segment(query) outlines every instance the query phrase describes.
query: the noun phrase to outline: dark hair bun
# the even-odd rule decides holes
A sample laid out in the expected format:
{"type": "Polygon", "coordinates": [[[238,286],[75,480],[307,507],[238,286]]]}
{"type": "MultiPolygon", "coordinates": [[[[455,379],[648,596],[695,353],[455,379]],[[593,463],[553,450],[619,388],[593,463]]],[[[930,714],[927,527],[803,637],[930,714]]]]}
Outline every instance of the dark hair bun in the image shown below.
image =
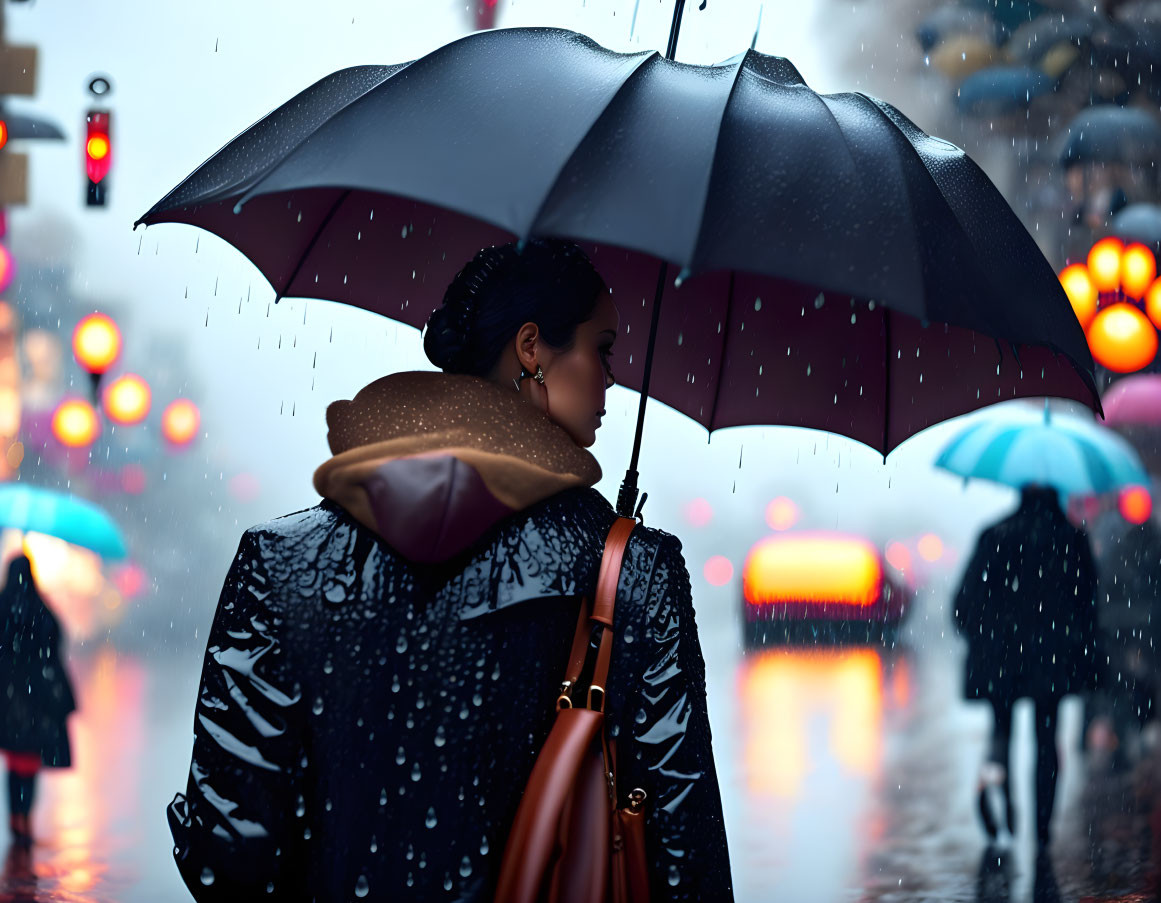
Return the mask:
{"type": "Polygon", "coordinates": [[[423,343],[425,352],[431,363],[445,372],[458,373],[470,368],[471,325],[469,312],[463,308],[456,310],[445,305],[437,309],[430,315],[425,328],[423,343]]]}
{"type": "Polygon", "coordinates": [[[486,248],[478,252],[454,279],[445,292],[442,306],[434,311],[427,321],[423,347],[430,362],[446,372],[486,376],[495,364],[502,349],[524,322],[536,322],[549,345],[564,348],[571,342],[577,325],[590,317],[605,284],[584,253],[573,243],[557,239],[532,239],[522,242],[486,248]]]}

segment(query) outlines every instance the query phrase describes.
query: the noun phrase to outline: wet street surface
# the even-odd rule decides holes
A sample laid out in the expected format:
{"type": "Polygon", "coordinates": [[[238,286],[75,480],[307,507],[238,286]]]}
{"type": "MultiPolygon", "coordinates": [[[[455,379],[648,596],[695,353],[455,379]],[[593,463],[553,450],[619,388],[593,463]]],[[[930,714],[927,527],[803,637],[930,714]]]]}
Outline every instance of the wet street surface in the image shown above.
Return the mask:
{"type": "MultiPolygon", "coordinates": [[[[1060,736],[1061,764],[1054,842],[1048,857],[1037,860],[1031,822],[1031,710],[1017,706],[1013,779],[1019,819],[1015,844],[1000,856],[986,848],[974,810],[976,780],[991,720],[983,705],[962,703],[957,693],[962,650],[952,638],[938,599],[919,599],[894,648],[767,648],[742,653],[739,625],[721,612],[700,611],[715,741],[738,901],[1096,901],[1147,900],[1161,817],[1161,770],[1156,751],[1127,772],[1114,772],[1099,762],[1085,762],[1080,751],[1081,707],[1075,699],[1065,703],[1060,736]]],[[[34,817],[37,842],[27,857],[7,843],[0,901],[153,901],[188,899],[173,863],[164,806],[184,784],[189,762],[192,710],[199,659],[144,660],[101,647],[74,650],[71,665],[81,710],[72,720],[75,768],[45,775],[34,817]]]]}

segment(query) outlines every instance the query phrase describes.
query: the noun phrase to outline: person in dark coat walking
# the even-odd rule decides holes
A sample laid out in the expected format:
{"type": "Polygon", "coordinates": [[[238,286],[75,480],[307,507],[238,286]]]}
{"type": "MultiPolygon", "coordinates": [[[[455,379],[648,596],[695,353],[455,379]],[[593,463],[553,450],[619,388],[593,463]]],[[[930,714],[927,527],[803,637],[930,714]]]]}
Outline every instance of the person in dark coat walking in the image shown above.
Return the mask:
{"type": "MultiPolygon", "coordinates": [[[[228,575],[208,642],[195,717],[193,759],[187,789],[168,808],[177,865],[196,899],[490,901],[511,823],[535,759],[550,730],[581,599],[592,592],[614,510],[593,488],[601,472],[590,452],[603,412],[619,318],[603,282],[579,249],[569,243],[535,240],[481,251],[455,279],[425,331],[425,350],[444,373],[401,373],[381,379],[327,410],[332,457],[314,474],[322,504],[247,530],[228,575]]],[[[641,526],[631,536],[617,593],[614,650],[606,709],[617,752],[619,786],[647,791],[647,844],[654,901],[732,900],[728,854],[706,706],[704,674],[687,571],[676,538],[641,526]]]]}
{"type": "Polygon", "coordinates": [[[1026,485],[1017,511],[984,531],[967,566],[954,606],[954,622],[968,646],[964,678],[965,697],[990,701],[995,716],[992,741],[981,782],[980,810],[986,830],[994,838],[1006,829],[1013,830],[1013,812],[1009,787],[1012,707],[1019,698],[1030,697],[1035,707],[1036,763],[1036,829],[1040,847],[1048,846],[1058,767],[1056,735],[1058,705],[1063,695],[1090,690],[1095,683],[1095,603],[1096,573],[1087,534],[1067,520],[1053,488],[1026,485]],[[992,789],[1001,790],[1002,805],[991,804],[992,789]]]}
{"type": "Polygon", "coordinates": [[[41,767],[66,768],[72,764],[66,717],[75,710],[74,694],[61,654],[61,627],[40,596],[36,586],[30,560],[22,554],[11,561],[5,586],[0,591],[0,700],[0,748],[5,752],[8,774],[8,796],[11,832],[16,843],[31,843],[30,813],[34,800],[38,773],[41,767]]]}

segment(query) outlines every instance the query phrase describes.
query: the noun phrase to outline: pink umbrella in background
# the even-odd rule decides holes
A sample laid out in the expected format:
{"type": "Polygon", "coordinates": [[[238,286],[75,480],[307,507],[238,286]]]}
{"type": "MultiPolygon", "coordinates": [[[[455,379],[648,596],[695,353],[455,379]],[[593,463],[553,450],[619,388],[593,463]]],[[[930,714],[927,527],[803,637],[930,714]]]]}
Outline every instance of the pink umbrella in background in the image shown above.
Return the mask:
{"type": "Polygon", "coordinates": [[[1103,397],[1106,425],[1115,429],[1131,442],[1140,455],[1147,470],[1155,477],[1161,473],[1161,374],[1147,373],[1124,377],[1112,384],[1103,397]]]}

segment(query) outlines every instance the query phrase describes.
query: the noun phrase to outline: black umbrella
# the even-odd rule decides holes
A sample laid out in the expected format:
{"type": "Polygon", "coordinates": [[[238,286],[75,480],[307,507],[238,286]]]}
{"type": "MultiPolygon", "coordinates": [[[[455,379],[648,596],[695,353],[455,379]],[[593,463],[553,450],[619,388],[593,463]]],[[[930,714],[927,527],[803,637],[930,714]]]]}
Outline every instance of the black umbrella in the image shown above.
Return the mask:
{"type": "Polygon", "coordinates": [[[1052,269],[996,189],[959,148],[923,133],[892,106],[860,94],[819,95],[809,90],[789,61],[749,51],[719,66],[686,66],[654,53],[616,54],[571,31],[540,28],[482,32],[454,42],[411,64],[348,68],[319,81],[231,142],[141,218],[141,223],[187,222],[212,230],[248,254],[278,293],[344,301],[420,327],[459,267],[481,246],[515,237],[561,236],[583,243],[613,289],[623,317],[617,372],[620,383],[642,390],[637,442],[651,375],[654,396],[712,428],[751,423],[793,424],[837,431],[886,452],[930,424],[1007,396],[1056,394],[1098,404],[1085,338],[1052,269]],[[1003,354],[993,336],[1010,344],[1020,355],[1003,354]],[[654,336],[663,350],[651,369],[654,336]]]}
{"type": "Polygon", "coordinates": [[[1108,104],[1089,107],[1077,114],[1064,131],[1060,159],[1065,166],[1089,163],[1110,163],[1151,164],[1161,152],[1161,124],[1157,117],[1141,109],[1108,104]]]}

